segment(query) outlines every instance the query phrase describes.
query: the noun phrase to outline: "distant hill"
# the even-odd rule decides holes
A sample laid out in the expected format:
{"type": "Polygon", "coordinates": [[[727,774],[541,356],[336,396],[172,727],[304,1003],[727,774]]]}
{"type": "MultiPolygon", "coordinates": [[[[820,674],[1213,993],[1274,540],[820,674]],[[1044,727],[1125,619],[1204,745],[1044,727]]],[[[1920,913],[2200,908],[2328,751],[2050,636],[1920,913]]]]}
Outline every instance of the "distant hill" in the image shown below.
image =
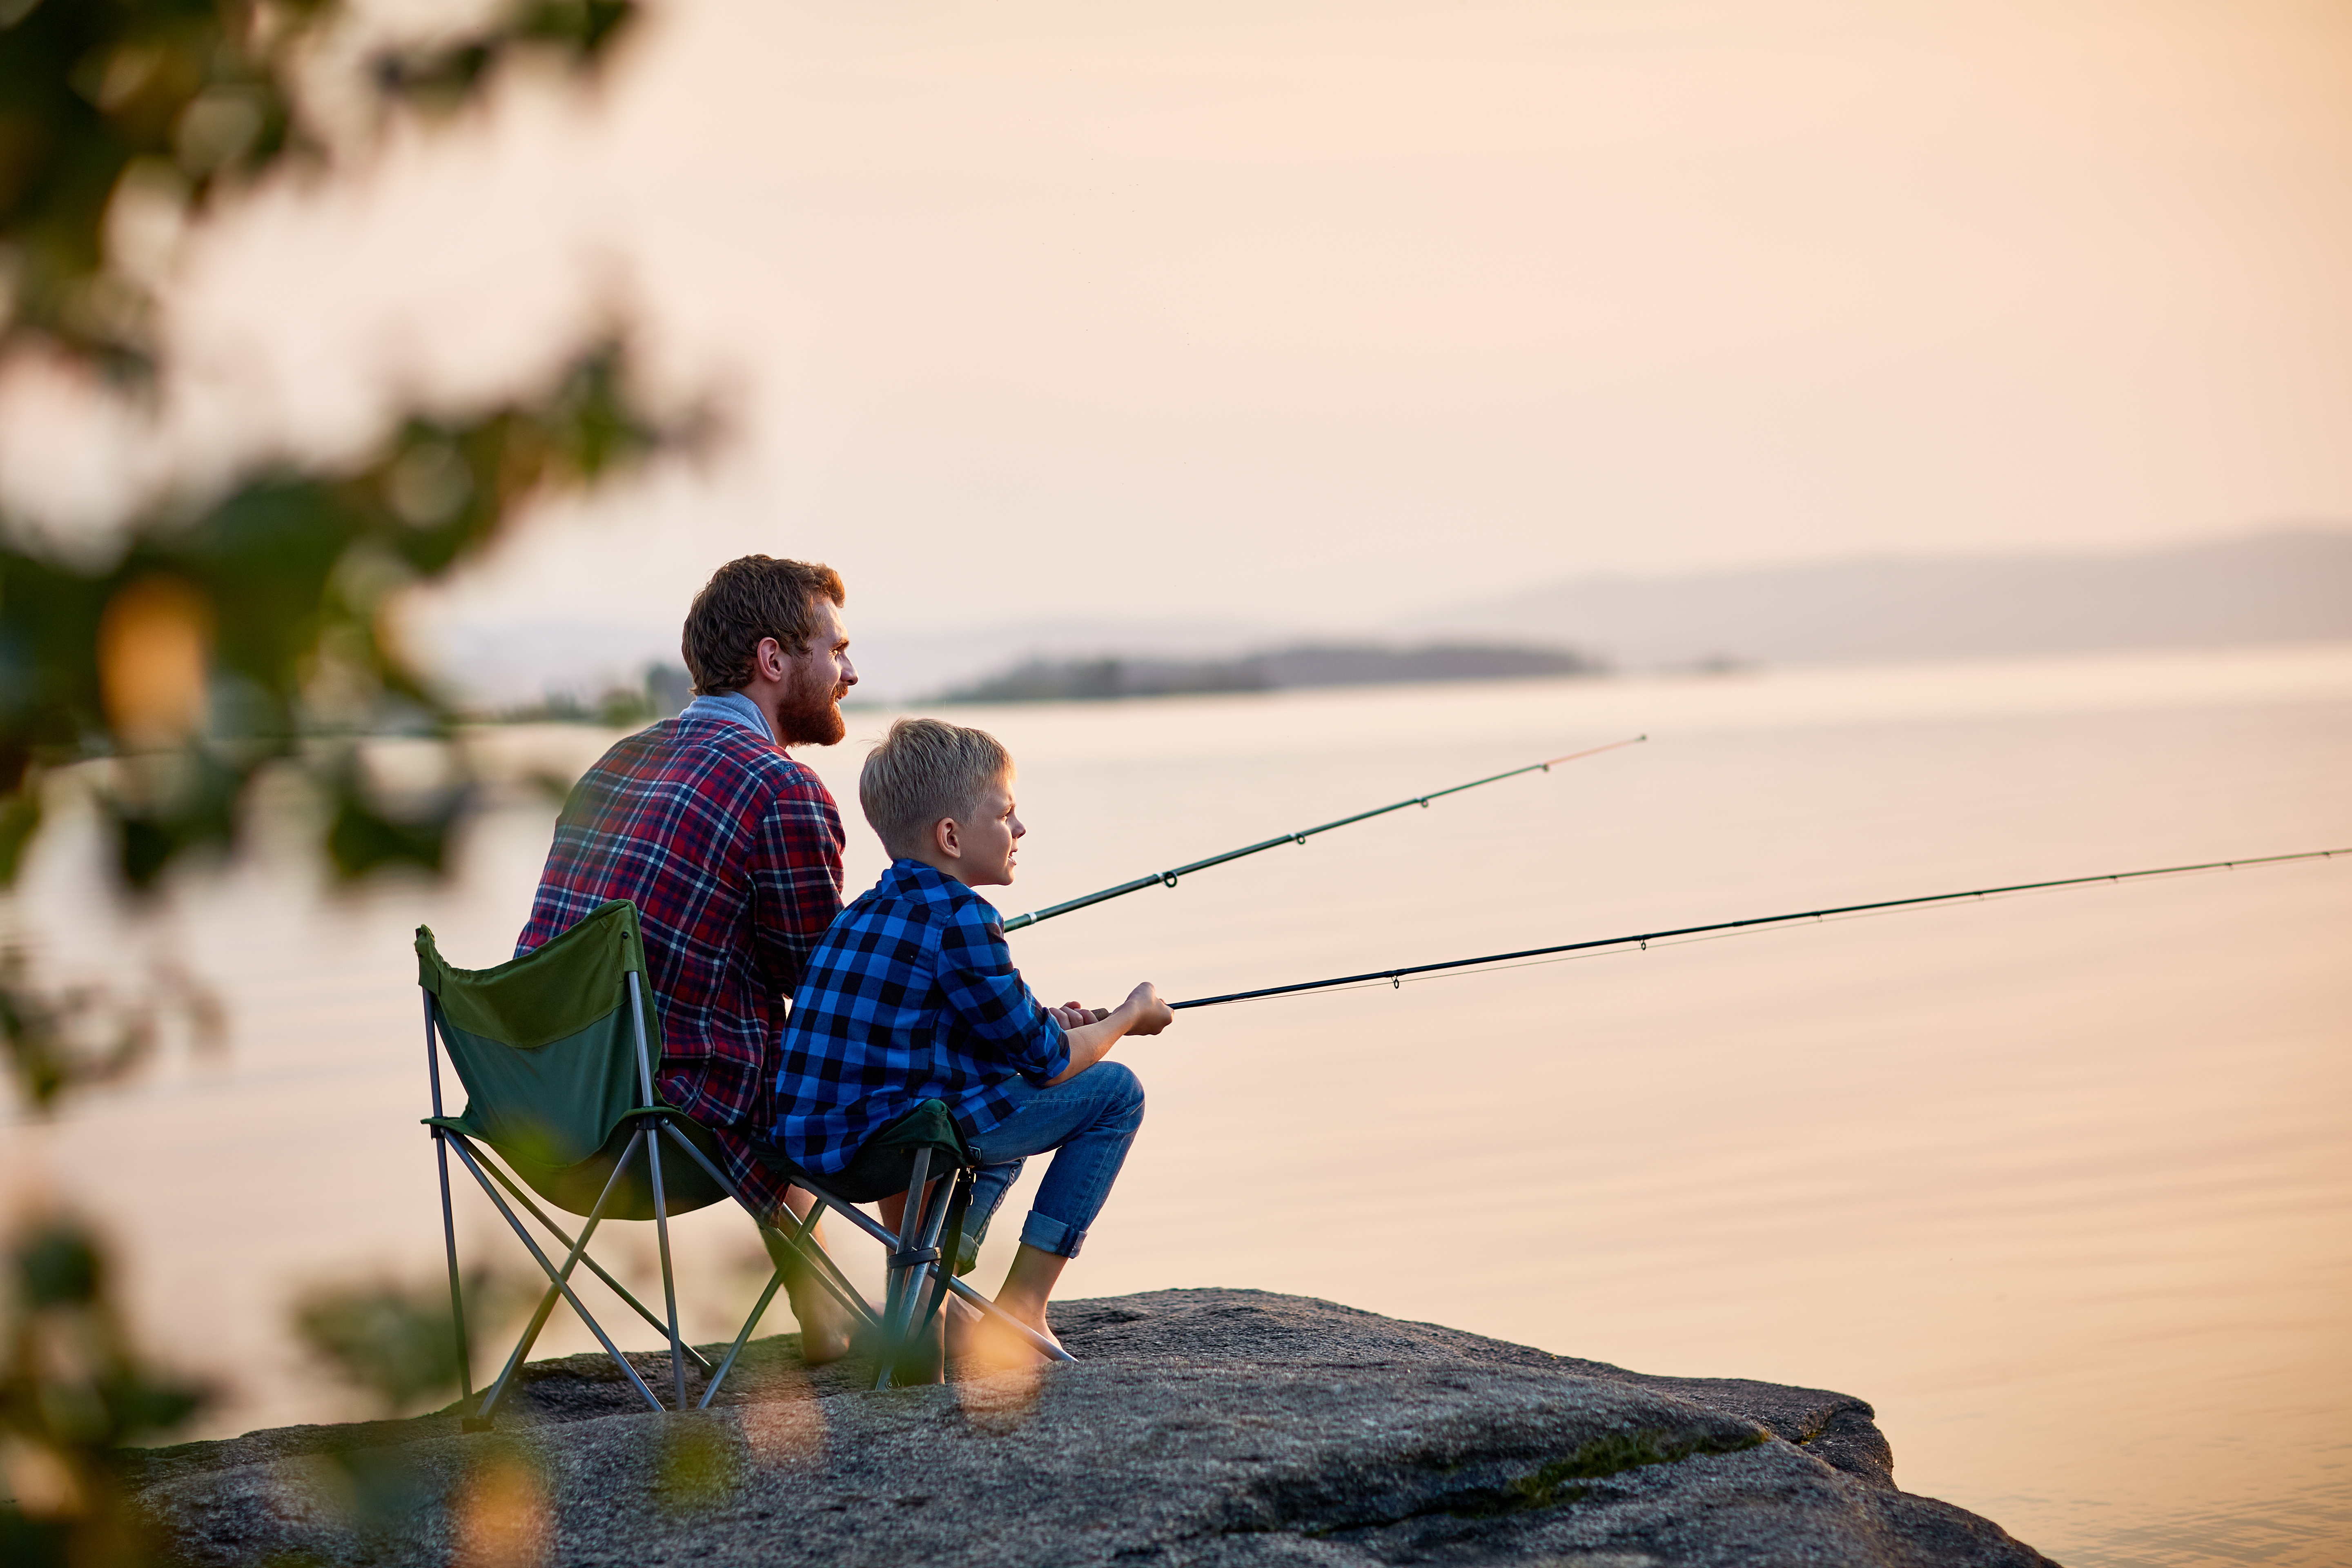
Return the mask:
{"type": "MultiPolygon", "coordinates": [[[[1608,667],[1642,668],[1980,657],[2352,638],[2352,529],[2312,527],[2137,553],[1866,560],[1689,574],[1579,577],[1360,631],[1264,622],[1145,622],[1062,616],[953,627],[868,626],[863,600],[853,621],[863,700],[1019,700],[1541,674],[1608,667]]],[[[675,666],[677,622],[666,617],[641,625],[501,619],[442,626],[434,639],[436,668],[484,711],[571,709],[600,714],[611,692],[638,693],[650,666],[675,666]]],[[[654,711],[670,711],[683,696],[670,689],[646,695],[654,711]]]]}
{"type": "Polygon", "coordinates": [[[1599,662],[1564,648],[1445,642],[1402,648],[1372,644],[1316,643],[1223,658],[1031,658],[998,673],[950,689],[940,699],[953,703],[1089,700],[1421,681],[1435,681],[1597,672],[1599,662]]]}
{"type": "Polygon", "coordinates": [[[1986,656],[2352,638],[2352,530],[2311,528],[2272,531],[2228,542],[2131,554],[1864,561],[1665,576],[1594,576],[1467,605],[1424,618],[1414,628],[1434,634],[1475,628],[1481,635],[1572,644],[1624,666],[1651,668],[1715,661],[1809,662],[1986,656]]]}

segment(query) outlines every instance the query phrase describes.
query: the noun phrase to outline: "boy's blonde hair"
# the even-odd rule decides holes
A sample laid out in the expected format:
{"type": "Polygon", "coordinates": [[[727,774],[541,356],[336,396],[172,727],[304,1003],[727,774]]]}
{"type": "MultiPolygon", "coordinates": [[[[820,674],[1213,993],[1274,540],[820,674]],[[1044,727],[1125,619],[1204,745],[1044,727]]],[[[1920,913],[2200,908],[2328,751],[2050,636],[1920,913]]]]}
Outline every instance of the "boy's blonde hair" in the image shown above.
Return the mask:
{"type": "Polygon", "coordinates": [[[883,740],[869,752],[861,772],[857,794],[866,817],[893,857],[910,858],[940,819],[970,817],[987,786],[1013,773],[1013,759],[1003,744],[986,732],[934,720],[908,718],[896,721],[883,740]]]}

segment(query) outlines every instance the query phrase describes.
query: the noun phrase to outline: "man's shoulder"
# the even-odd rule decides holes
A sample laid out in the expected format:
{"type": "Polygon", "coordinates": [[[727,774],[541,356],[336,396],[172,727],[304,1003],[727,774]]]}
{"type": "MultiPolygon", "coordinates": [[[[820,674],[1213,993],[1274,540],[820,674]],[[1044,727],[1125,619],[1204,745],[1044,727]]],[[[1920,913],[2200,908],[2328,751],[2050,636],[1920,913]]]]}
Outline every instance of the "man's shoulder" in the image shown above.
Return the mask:
{"type": "Polygon", "coordinates": [[[792,797],[834,806],[833,797],[814,772],[745,726],[723,719],[679,717],[663,720],[613,744],[583,781],[633,782],[708,791],[759,800],[792,797]]]}

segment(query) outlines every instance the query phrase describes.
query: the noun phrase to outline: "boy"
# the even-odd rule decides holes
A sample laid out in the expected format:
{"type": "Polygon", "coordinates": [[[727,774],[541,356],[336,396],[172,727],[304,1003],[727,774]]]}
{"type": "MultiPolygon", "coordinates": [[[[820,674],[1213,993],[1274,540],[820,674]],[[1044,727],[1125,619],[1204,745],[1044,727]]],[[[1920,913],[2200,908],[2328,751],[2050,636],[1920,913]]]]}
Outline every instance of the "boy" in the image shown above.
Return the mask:
{"type": "Polygon", "coordinates": [[[784,1033],[773,1140],[790,1159],[818,1174],[840,1172],[865,1140],[931,1098],[945,1100],[980,1165],[966,1237],[979,1236],[1029,1155],[1054,1151],[997,1305],[1044,1335],[1049,1294],[1106,1199],[1142,1118],[1143,1091],[1131,1071],[1103,1058],[1122,1035],[1158,1035],[1173,1018],[1150,983],[1139,984],[1116,1010],[1043,1007],[1013,964],[997,912],[974,888],[1011,884],[1023,826],[1015,811],[1011,755],[989,734],[931,720],[899,720],[868,756],[859,782],[860,806],[894,859],[877,885],[841,912],[811,956],[784,1033]]]}

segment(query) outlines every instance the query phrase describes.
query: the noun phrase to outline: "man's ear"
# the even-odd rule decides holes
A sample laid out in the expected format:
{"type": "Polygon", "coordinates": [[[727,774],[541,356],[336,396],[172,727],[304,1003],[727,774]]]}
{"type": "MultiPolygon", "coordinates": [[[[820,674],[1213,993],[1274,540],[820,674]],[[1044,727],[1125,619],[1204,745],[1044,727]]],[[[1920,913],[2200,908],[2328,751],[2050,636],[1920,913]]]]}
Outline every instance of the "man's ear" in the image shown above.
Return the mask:
{"type": "Polygon", "coordinates": [[[759,673],[770,681],[782,681],[787,673],[787,660],[779,640],[773,637],[765,637],[759,642],[754,650],[754,665],[759,673]]]}

